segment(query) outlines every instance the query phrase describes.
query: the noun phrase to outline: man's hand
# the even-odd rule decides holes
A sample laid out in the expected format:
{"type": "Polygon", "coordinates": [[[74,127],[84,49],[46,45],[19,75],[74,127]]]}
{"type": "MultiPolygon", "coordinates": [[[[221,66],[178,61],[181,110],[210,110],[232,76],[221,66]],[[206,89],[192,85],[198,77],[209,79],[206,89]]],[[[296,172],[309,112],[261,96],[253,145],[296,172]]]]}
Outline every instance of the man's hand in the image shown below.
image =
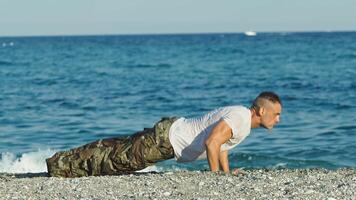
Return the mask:
{"type": "Polygon", "coordinates": [[[239,174],[243,175],[247,175],[247,172],[241,169],[236,168],[232,170],[231,173],[233,175],[239,175],[239,174]]]}
{"type": "MultiPolygon", "coordinates": [[[[220,155],[220,151],[221,145],[228,141],[232,136],[232,130],[224,120],[220,120],[217,124],[212,130],[211,134],[209,136],[205,142],[208,160],[211,171],[215,172],[219,170],[219,166],[220,158],[219,160],[220,155]]],[[[226,162],[228,166],[228,164],[227,159],[227,154],[226,157],[222,158],[223,163],[222,164],[223,170],[228,172],[229,171],[228,167],[226,169],[226,162]],[[223,160],[226,159],[225,161],[223,160]]]]}

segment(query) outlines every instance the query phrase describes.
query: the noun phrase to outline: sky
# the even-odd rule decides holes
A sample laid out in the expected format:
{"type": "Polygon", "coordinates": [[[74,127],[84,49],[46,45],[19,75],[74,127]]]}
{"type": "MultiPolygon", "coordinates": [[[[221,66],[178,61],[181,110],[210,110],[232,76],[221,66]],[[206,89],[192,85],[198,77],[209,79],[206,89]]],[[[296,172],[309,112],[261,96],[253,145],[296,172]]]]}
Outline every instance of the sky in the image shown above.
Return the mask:
{"type": "Polygon", "coordinates": [[[55,35],[80,35],[137,34],[204,33],[219,33],[242,32],[250,30],[258,32],[281,32],[304,31],[356,31],[356,0],[233,0],[115,0],[0,0],[0,36],[32,36],[55,35]]]}

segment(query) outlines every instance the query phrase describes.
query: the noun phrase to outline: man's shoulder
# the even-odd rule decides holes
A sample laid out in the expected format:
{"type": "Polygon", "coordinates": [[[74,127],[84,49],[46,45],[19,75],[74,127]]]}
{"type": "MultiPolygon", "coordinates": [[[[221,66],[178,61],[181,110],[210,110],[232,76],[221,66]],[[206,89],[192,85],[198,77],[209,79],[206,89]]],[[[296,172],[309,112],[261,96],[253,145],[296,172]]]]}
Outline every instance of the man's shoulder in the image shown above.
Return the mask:
{"type": "Polygon", "coordinates": [[[245,112],[249,110],[248,108],[242,105],[229,105],[231,106],[227,106],[221,107],[221,109],[225,109],[231,111],[241,112],[245,112]]]}
{"type": "Polygon", "coordinates": [[[223,109],[227,109],[222,113],[225,113],[225,116],[229,118],[234,119],[235,123],[237,121],[242,122],[242,124],[248,121],[250,117],[250,109],[244,106],[240,105],[234,105],[230,106],[227,106],[223,109]]]}

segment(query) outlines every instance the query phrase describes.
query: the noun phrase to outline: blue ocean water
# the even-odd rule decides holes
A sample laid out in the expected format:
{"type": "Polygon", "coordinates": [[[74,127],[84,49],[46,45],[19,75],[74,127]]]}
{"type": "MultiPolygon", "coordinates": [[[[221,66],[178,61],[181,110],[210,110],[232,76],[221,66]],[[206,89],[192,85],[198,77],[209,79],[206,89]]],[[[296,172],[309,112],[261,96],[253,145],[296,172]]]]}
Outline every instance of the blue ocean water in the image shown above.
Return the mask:
{"type": "MultiPolygon", "coordinates": [[[[320,167],[332,169],[344,167],[356,167],[356,32],[316,32],[312,33],[259,33],[254,38],[240,34],[145,35],[54,37],[4,37],[0,39],[0,172],[37,172],[46,170],[44,159],[59,150],[66,150],[98,139],[130,134],[151,126],[163,116],[175,116],[196,117],[218,107],[237,104],[248,106],[258,93],[265,90],[271,90],[280,94],[284,105],[280,123],[271,133],[263,129],[254,129],[248,138],[230,153],[230,167],[259,168],[297,168],[320,167]]],[[[207,161],[198,161],[187,164],[179,164],[171,160],[157,164],[156,169],[162,170],[181,169],[208,169],[207,161]]]]}

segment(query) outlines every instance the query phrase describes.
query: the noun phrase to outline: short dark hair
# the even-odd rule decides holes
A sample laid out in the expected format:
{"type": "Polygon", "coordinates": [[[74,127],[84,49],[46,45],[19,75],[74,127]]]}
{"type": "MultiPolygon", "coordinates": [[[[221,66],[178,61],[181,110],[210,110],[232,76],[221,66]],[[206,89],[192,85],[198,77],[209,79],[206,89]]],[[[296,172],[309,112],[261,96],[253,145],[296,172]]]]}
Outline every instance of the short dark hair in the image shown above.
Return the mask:
{"type": "Polygon", "coordinates": [[[276,93],[269,91],[263,91],[265,92],[261,92],[256,98],[253,102],[252,107],[259,107],[258,102],[261,99],[265,99],[273,103],[280,103],[278,104],[282,105],[281,99],[279,97],[276,93]]]}

